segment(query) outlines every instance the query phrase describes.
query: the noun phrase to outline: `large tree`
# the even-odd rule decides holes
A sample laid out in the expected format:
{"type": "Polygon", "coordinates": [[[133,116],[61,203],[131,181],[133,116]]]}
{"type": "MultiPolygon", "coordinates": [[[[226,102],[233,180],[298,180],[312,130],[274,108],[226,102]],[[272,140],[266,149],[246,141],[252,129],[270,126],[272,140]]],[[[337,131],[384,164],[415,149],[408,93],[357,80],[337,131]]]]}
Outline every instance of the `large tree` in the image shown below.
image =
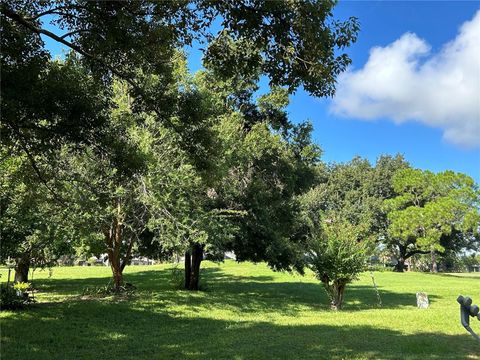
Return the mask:
{"type": "MultiPolygon", "coordinates": [[[[66,222],[66,210],[58,204],[35,174],[26,155],[22,153],[17,153],[10,147],[1,147],[0,152],[1,159],[0,166],[0,224],[1,230],[0,263],[5,264],[10,260],[15,265],[15,282],[28,282],[29,270],[34,268],[54,265],[59,257],[71,252],[74,239],[66,222]]],[[[37,157],[37,161],[40,165],[44,159],[37,157]]]]}
{"type": "MultiPolygon", "coordinates": [[[[206,253],[211,257],[221,256],[225,250],[234,250],[238,260],[268,261],[271,266],[278,269],[289,269],[297,264],[302,254],[298,243],[302,240],[296,219],[299,213],[299,205],[295,196],[308,189],[313,180],[314,166],[319,160],[320,150],[310,139],[311,126],[307,124],[295,125],[289,121],[284,109],[288,103],[288,91],[278,88],[254,101],[252,88],[256,85],[247,82],[233,85],[229,82],[220,79],[212,72],[200,72],[192,79],[184,72],[184,79],[181,87],[183,93],[188,93],[189,103],[174,121],[190,122],[196,119],[196,131],[189,134],[192,146],[197,146],[196,154],[202,153],[207,155],[192,157],[192,151],[184,151],[184,162],[191,165],[189,180],[184,185],[178,184],[178,193],[183,195],[170,202],[168,213],[172,219],[182,219],[181,224],[173,222],[177,249],[185,249],[185,288],[195,290],[199,288],[199,273],[201,261],[206,253]]],[[[163,183],[157,178],[152,183],[152,194],[162,197],[166,193],[154,185],[163,183]]],[[[165,219],[157,218],[156,222],[162,227],[165,236],[165,219]]]]}
{"type": "Polygon", "coordinates": [[[375,234],[376,239],[379,243],[386,233],[387,223],[386,215],[382,206],[384,200],[395,196],[392,179],[397,170],[409,167],[408,164],[400,154],[395,156],[383,155],[377,159],[375,166],[372,166],[368,160],[357,157],[346,163],[322,165],[319,170],[319,182],[312,191],[311,200],[308,208],[309,216],[313,218],[327,212],[339,213],[341,218],[353,224],[362,224],[369,235],[375,234]]]}
{"type": "Polygon", "coordinates": [[[447,249],[458,250],[463,247],[467,247],[478,240],[480,228],[480,215],[479,208],[480,194],[477,186],[471,178],[466,175],[449,171],[437,173],[415,169],[405,169],[397,172],[393,180],[394,190],[398,196],[385,201],[385,208],[388,213],[388,233],[386,240],[397,258],[398,263],[396,267],[396,271],[403,271],[405,260],[416,254],[432,254],[432,271],[437,271],[435,256],[442,253],[447,249]]]}
{"type": "MultiPolygon", "coordinates": [[[[276,1],[206,1],[202,0],[182,1],[44,1],[38,2],[10,0],[2,2],[0,9],[2,20],[2,90],[2,106],[9,104],[8,121],[2,122],[3,132],[13,138],[25,138],[27,132],[33,143],[43,138],[44,127],[48,129],[50,136],[77,142],[87,141],[101,123],[96,115],[87,113],[77,123],[70,120],[67,115],[74,114],[69,107],[55,110],[55,120],[50,116],[43,116],[43,109],[56,103],[29,104],[20,97],[26,94],[34,101],[35,89],[41,88],[42,77],[50,65],[48,52],[40,36],[46,37],[75,52],[98,81],[107,83],[118,77],[127,82],[134,109],[153,111],[159,120],[168,123],[170,106],[175,100],[167,90],[173,79],[171,60],[176,48],[191,44],[194,39],[205,42],[205,61],[223,78],[247,77],[256,81],[262,73],[269,78],[271,85],[286,86],[291,93],[301,85],[316,96],[329,96],[334,94],[336,76],[345,69],[351,60],[342,50],[356,40],[358,24],[354,17],[343,22],[334,19],[332,13],[336,1],[306,1],[298,2],[276,1]],[[20,119],[20,110],[26,107],[32,110],[33,114],[20,119]],[[220,31],[213,32],[213,21],[221,20],[220,31]],[[67,124],[75,124],[76,130],[66,133],[67,124]],[[152,75],[157,78],[152,82],[152,75]]],[[[70,81],[68,87],[82,87],[83,81],[70,81]]],[[[61,95],[69,98],[71,91],[64,91],[61,95]]]]}
{"type": "MultiPolygon", "coordinates": [[[[76,160],[65,167],[73,173],[64,172],[65,177],[85,178],[89,172],[98,175],[98,188],[108,194],[101,203],[111,226],[101,228],[116,258],[115,244],[123,244],[124,210],[142,208],[134,196],[129,202],[125,197],[134,194],[149,165],[142,155],[144,149],[130,137],[131,129],[144,127],[146,117],[153,120],[152,127],[170,129],[174,140],[202,180],[202,187],[219,188],[226,168],[228,174],[248,184],[239,201],[250,213],[249,222],[241,222],[247,231],[247,244],[255,245],[253,239],[259,235],[254,220],[262,218],[260,254],[270,253],[276,263],[289,264],[291,232],[287,232],[288,222],[298,206],[290,199],[309,183],[299,175],[309,173],[308,161],[316,161],[315,149],[309,142],[310,126],[294,127],[284,121],[286,116],[268,101],[252,105],[252,99],[260,76],[267,75],[272,88],[283,86],[282,92],[293,93],[300,85],[315,96],[333,96],[337,74],[345,70],[350,60],[342,50],[356,40],[358,25],[354,18],[341,22],[334,19],[332,13],[335,1],[276,2],[226,1],[205,1],[201,0],[164,2],[150,1],[51,1],[33,2],[9,0],[1,3],[2,30],[2,87],[8,86],[11,91],[2,92],[2,112],[7,109],[8,121],[2,122],[2,134],[8,134],[13,146],[19,146],[26,153],[39,177],[43,178],[35,161],[35,153],[50,149],[61,149],[76,160]],[[175,65],[176,49],[191,44],[194,39],[205,43],[205,65],[230,93],[220,103],[230,103],[242,119],[243,142],[248,158],[229,161],[223,169],[213,166],[218,160],[210,128],[212,107],[203,105],[203,95],[197,89],[179,88],[175,65]],[[40,36],[47,37],[74,52],[69,58],[81,71],[70,76],[62,88],[56,85],[68,77],[59,75],[43,80],[55,66],[40,36]],[[112,84],[117,78],[125,83],[131,114],[116,116],[121,120],[112,125],[111,114],[116,111],[112,84]],[[45,101],[25,104],[24,94],[29,100],[46,82],[52,90],[61,89],[60,102],[55,101],[55,92],[45,101]],[[104,166],[101,173],[96,173],[89,158],[104,166]],[[15,80],[16,73],[22,75],[21,90],[15,80]],[[219,19],[221,24],[219,32],[211,25],[219,19]],[[282,224],[282,231],[271,231],[275,226],[282,224]],[[260,205],[263,201],[271,206],[265,210],[260,205]],[[246,171],[246,177],[238,177],[238,171],[246,171]],[[272,239],[283,239],[280,244],[272,239]]],[[[224,200],[199,202],[205,214],[231,208],[224,200]]],[[[254,248],[248,257],[261,259],[254,248]]],[[[68,62],[58,66],[61,71],[69,70],[68,62]]],[[[114,266],[122,270],[124,264],[120,263],[114,266]]],[[[52,157],[52,167],[59,160],[52,157]]],[[[243,246],[236,242],[239,253],[243,246]]],[[[82,201],[92,198],[84,195],[82,201]]]]}
{"type": "Polygon", "coordinates": [[[308,238],[305,251],[305,265],[313,270],[325,288],[330,299],[332,309],[337,310],[341,308],[347,284],[354,280],[365,267],[367,256],[372,254],[374,246],[385,240],[388,222],[383,207],[384,200],[394,197],[393,176],[399,170],[409,166],[401,155],[393,156],[381,155],[373,167],[367,160],[357,157],[347,163],[320,165],[318,169],[318,184],[300,197],[303,211],[303,220],[308,230],[308,238]]]}
{"type": "Polygon", "coordinates": [[[275,269],[302,269],[299,265],[302,252],[300,244],[305,240],[299,220],[300,207],[296,196],[310,188],[315,180],[315,167],[319,161],[321,150],[311,139],[312,126],[308,123],[292,124],[285,109],[289,102],[287,89],[274,88],[268,93],[261,96],[255,96],[256,84],[244,79],[238,82],[226,81],[209,72],[202,75],[201,86],[213,92],[212,100],[221,109],[228,109],[220,118],[217,128],[222,157],[218,162],[220,176],[212,188],[215,192],[215,207],[241,211],[244,215],[232,219],[240,229],[230,241],[223,243],[223,250],[234,250],[237,260],[266,261],[275,269]]]}

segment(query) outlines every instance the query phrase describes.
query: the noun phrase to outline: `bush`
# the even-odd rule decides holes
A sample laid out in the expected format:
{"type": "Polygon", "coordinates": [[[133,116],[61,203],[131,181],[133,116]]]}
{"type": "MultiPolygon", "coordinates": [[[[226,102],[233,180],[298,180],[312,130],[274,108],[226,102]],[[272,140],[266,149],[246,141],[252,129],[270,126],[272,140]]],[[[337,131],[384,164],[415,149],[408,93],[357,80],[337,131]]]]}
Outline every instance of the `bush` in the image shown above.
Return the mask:
{"type": "Polygon", "coordinates": [[[25,291],[30,287],[30,283],[18,283],[13,286],[9,284],[0,284],[0,310],[13,310],[22,309],[35,301],[29,296],[29,294],[25,291]]]}
{"type": "Polygon", "coordinates": [[[313,233],[309,241],[309,247],[306,260],[308,266],[322,283],[330,299],[330,305],[332,310],[338,310],[342,307],[345,288],[348,284],[357,279],[359,273],[366,269],[367,249],[366,242],[357,240],[359,236],[358,227],[352,225],[345,221],[333,220],[324,225],[317,233],[313,233]]]}

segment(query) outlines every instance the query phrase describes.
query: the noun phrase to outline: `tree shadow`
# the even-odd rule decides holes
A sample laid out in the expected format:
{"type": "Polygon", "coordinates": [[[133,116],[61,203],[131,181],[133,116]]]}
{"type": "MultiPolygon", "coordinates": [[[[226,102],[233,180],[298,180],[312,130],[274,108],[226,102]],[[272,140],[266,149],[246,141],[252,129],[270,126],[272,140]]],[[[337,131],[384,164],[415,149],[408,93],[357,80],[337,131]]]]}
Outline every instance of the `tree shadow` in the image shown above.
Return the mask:
{"type": "Polygon", "coordinates": [[[463,275],[466,273],[459,273],[459,275],[452,273],[438,273],[436,274],[431,274],[434,276],[451,277],[457,279],[473,279],[480,280],[480,273],[476,273],[479,275],[463,275]]]}
{"type": "MultiPolygon", "coordinates": [[[[273,276],[236,276],[225,273],[220,267],[202,269],[202,282],[207,284],[205,292],[193,292],[182,290],[172,285],[172,269],[152,270],[124,274],[125,281],[133,283],[137,289],[137,294],[139,298],[151,296],[155,302],[161,302],[164,306],[183,305],[187,306],[194,310],[225,308],[238,313],[275,312],[284,315],[293,315],[303,310],[324,310],[329,308],[329,301],[325,291],[320,283],[303,282],[295,281],[275,282],[273,276]]],[[[80,295],[79,290],[88,288],[92,288],[105,285],[110,281],[110,277],[96,278],[79,279],[39,279],[35,284],[41,292],[54,292],[55,294],[68,296],[73,294],[80,295]]],[[[364,310],[378,307],[378,299],[373,286],[359,285],[353,283],[346,287],[344,311],[364,310]]],[[[402,293],[392,292],[379,288],[379,292],[382,302],[381,308],[386,309],[409,307],[416,307],[416,293],[402,293]]],[[[433,294],[428,295],[432,305],[438,297],[433,294]]]]}
{"type": "Polygon", "coordinates": [[[21,316],[7,318],[2,321],[2,358],[13,360],[18,359],[84,359],[101,358],[142,359],[147,358],[180,359],[332,359],[358,358],[365,359],[478,359],[480,345],[468,335],[452,335],[423,332],[414,334],[406,334],[390,329],[365,326],[301,325],[282,325],[266,322],[229,321],[196,317],[181,317],[170,314],[162,310],[122,303],[88,302],[65,302],[49,308],[27,312],[21,316]]]}

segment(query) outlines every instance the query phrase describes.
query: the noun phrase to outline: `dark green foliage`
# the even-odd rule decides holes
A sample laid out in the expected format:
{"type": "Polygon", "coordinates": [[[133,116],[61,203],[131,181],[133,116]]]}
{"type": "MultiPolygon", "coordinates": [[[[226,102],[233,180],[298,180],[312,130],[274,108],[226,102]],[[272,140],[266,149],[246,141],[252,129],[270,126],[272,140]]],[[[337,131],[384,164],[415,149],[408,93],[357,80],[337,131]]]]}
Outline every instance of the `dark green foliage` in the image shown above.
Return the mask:
{"type": "Polygon", "coordinates": [[[392,179],[397,170],[408,167],[408,163],[399,154],[395,157],[384,155],[377,159],[374,167],[367,160],[357,157],[347,163],[339,164],[332,164],[318,168],[318,176],[320,184],[315,187],[304,199],[307,205],[308,215],[315,225],[321,219],[317,217],[322,213],[335,213],[341,218],[355,225],[363,225],[366,237],[373,236],[377,239],[385,234],[387,223],[386,215],[383,211],[382,205],[384,199],[388,199],[394,195],[392,179]]]}
{"type": "Polygon", "coordinates": [[[37,2],[9,0],[1,3],[2,26],[2,112],[7,120],[2,123],[14,139],[24,138],[27,131],[36,130],[23,140],[27,143],[45,139],[45,132],[57,141],[89,142],[103,122],[101,116],[108,107],[106,103],[112,94],[106,89],[98,91],[97,82],[108,84],[118,77],[128,83],[134,111],[152,112],[168,126],[176,98],[171,86],[174,82],[173,58],[176,48],[190,44],[194,39],[208,42],[205,53],[206,65],[223,78],[255,83],[262,74],[269,76],[272,86],[285,86],[290,93],[302,85],[315,96],[331,96],[334,92],[336,76],[351,62],[346,54],[336,55],[336,50],[342,50],[356,40],[359,25],[354,18],[341,23],[331,18],[335,1],[282,2],[216,1],[110,1],[102,2],[80,1],[45,1],[37,2]],[[74,74],[61,67],[62,73],[57,75],[41,40],[40,34],[58,42],[74,51],[93,77],[89,80],[81,74],[74,74]],[[209,34],[210,25],[217,19],[221,19],[223,32],[209,34]],[[54,32],[46,30],[46,20],[54,24],[54,32]],[[57,95],[60,101],[52,101],[57,95]]]}
{"type": "Polygon", "coordinates": [[[393,179],[394,190],[397,196],[384,202],[385,211],[388,212],[388,232],[387,243],[393,250],[400,264],[413,255],[432,253],[432,271],[436,271],[435,253],[443,253],[446,249],[456,251],[466,248],[474,248],[478,246],[480,217],[479,208],[480,195],[477,184],[468,175],[446,171],[437,174],[416,169],[404,169],[397,172],[393,179]]]}
{"type": "Polygon", "coordinates": [[[208,67],[213,68],[225,78],[250,78],[263,74],[267,75],[272,86],[285,86],[293,93],[301,84],[309,92],[317,96],[333,96],[335,89],[335,77],[345,70],[350,61],[346,54],[335,54],[336,50],[342,50],[356,40],[359,25],[354,17],[342,23],[332,18],[332,10],[336,3],[335,1],[301,1],[297,2],[281,1],[235,1],[196,1],[196,5],[213,19],[218,16],[222,19],[223,30],[213,37],[205,54],[205,61],[208,67]]]}
{"type": "MultiPolygon", "coordinates": [[[[72,252],[72,238],[68,226],[65,222],[67,212],[63,205],[59,204],[49,190],[51,184],[41,182],[28,159],[24,154],[15,152],[11,147],[3,147],[0,151],[3,160],[0,164],[0,223],[2,235],[0,247],[0,255],[1,263],[5,263],[8,257],[18,265],[24,263],[24,271],[27,277],[29,268],[42,267],[53,265],[59,256],[72,252]]],[[[45,159],[37,155],[36,162],[41,167],[44,163],[45,159]]],[[[27,281],[26,277],[20,281],[27,281]]]]}
{"type": "MultiPolygon", "coordinates": [[[[248,87],[237,96],[222,93],[222,82],[216,82],[220,89],[220,99],[231,106],[231,112],[226,114],[219,125],[219,136],[224,146],[220,181],[215,188],[217,196],[215,201],[222,206],[243,211],[244,215],[235,219],[239,229],[232,240],[223,245],[225,249],[234,250],[238,260],[267,261],[269,265],[278,270],[302,270],[301,261],[305,236],[299,217],[300,207],[296,196],[309,189],[315,180],[315,167],[319,162],[321,152],[319,147],[311,142],[311,126],[307,124],[293,125],[288,118],[284,108],[288,105],[288,93],[283,89],[274,89],[270,93],[259,98],[257,102],[253,100],[253,94],[248,91],[248,87]]],[[[206,79],[213,79],[207,74],[206,79]]]]}
{"type": "Polygon", "coordinates": [[[12,284],[0,283],[0,310],[17,310],[26,308],[29,305],[35,302],[29,295],[28,293],[16,287],[12,284]]]}
{"type": "Polygon", "coordinates": [[[65,141],[80,143],[100,141],[102,127],[105,121],[105,108],[109,106],[108,99],[103,93],[100,83],[94,81],[73,56],[64,63],[51,61],[39,38],[20,25],[7,21],[2,21],[2,49],[1,62],[2,74],[1,79],[2,95],[2,138],[7,142],[33,154],[58,148],[65,141]]]}

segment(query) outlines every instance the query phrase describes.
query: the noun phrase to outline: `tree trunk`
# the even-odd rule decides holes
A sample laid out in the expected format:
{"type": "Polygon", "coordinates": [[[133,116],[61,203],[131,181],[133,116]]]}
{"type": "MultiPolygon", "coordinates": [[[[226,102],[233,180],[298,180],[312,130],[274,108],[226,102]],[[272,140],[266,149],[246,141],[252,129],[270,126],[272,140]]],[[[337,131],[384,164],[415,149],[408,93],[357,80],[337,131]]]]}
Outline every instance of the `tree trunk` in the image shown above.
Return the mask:
{"type": "Polygon", "coordinates": [[[119,268],[112,266],[112,270],[114,283],[114,288],[116,292],[119,292],[120,291],[122,286],[123,286],[123,272],[119,268]]]}
{"type": "Polygon", "coordinates": [[[397,244],[398,248],[398,252],[397,263],[395,266],[394,271],[397,272],[404,272],[405,265],[405,261],[407,257],[407,250],[406,246],[400,245],[402,244],[397,244]]]}
{"type": "Polygon", "coordinates": [[[28,282],[28,276],[30,264],[30,259],[27,253],[21,256],[23,257],[18,258],[15,265],[15,273],[14,282],[28,282]]]}
{"type": "Polygon", "coordinates": [[[190,289],[190,285],[191,267],[191,251],[189,250],[185,252],[185,284],[184,286],[186,290],[189,290],[190,289]]]}
{"type": "Polygon", "coordinates": [[[432,262],[431,267],[431,271],[432,273],[436,273],[438,272],[438,268],[436,260],[436,254],[434,250],[432,250],[431,253],[431,260],[432,262]]]}
{"type": "Polygon", "coordinates": [[[396,272],[404,272],[405,260],[403,257],[400,257],[397,261],[397,263],[394,270],[396,272]]]}
{"type": "Polygon", "coordinates": [[[115,292],[119,293],[123,284],[123,269],[126,263],[121,265],[121,258],[122,234],[123,230],[122,225],[120,218],[120,205],[118,205],[118,218],[114,220],[109,230],[105,232],[105,240],[107,247],[108,258],[112,272],[113,278],[114,288],[115,292]]]}
{"type": "Polygon", "coordinates": [[[185,289],[190,290],[199,290],[200,270],[201,261],[203,260],[203,249],[202,245],[198,244],[194,244],[191,249],[185,253],[185,289]]]}
{"type": "Polygon", "coordinates": [[[330,306],[331,310],[337,311],[341,309],[343,304],[344,295],[344,291],[346,286],[346,284],[339,282],[334,281],[332,285],[326,285],[330,298],[330,306]]]}
{"type": "Polygon", "coordinates": [[[193,248],[192,259],[192,265],[190,283],[190,290],[199,290],[200,270],[201,261],[203,260],[203,249],[201,245],[197,244],[195,244],[193,248]]]}

